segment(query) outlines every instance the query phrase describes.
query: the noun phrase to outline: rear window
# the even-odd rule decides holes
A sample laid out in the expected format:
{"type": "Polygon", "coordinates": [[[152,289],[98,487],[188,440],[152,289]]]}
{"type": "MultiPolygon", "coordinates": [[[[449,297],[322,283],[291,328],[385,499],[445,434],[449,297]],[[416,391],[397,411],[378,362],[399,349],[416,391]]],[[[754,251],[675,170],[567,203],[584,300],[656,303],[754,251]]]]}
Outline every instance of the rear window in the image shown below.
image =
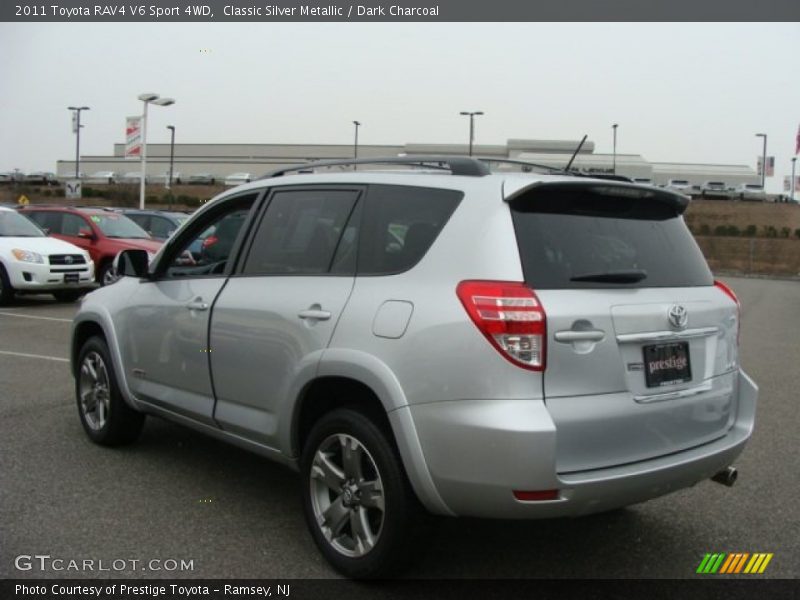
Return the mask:
{"type": "Polygon", "coordinates": [[[677,287],[713,285],[713,277],[698,246],[675,208],[667,204],[649,199],[594,195],[581,190],[557,191],[537,190],[520,196],[510,203],[526,284],[539,289],[677,287]]]}

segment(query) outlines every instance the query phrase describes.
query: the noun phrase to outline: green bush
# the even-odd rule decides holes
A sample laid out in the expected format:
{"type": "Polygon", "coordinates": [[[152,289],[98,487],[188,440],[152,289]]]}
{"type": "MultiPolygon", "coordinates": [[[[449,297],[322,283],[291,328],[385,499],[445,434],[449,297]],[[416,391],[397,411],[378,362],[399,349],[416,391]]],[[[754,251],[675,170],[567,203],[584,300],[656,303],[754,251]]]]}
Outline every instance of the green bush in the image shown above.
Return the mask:
{"type": "Polygon", "coordinates": [[[710,235],[711,231],[710,226],[706,223],[704,223],[700,226],[699,231],[701,235],[710,235]]]}
{"type": "Polygon", "coordinates": [[[795,228],[794,234],[799,240],[800,238],[800,228],[796,229],[795,228]]]}
{"type": "Polygon", "coordinates": [[[763,237],[774,238],[778,237],[778,230],[773,226],[769,225],[762,228],[762,233],[763,237]]]}
{"type": "Polygon", "coordinates": [[[744,235],[745,235],[749,237],[755,237],[757,233],[757,229],[756,225],[752,224],[749,224],[744,231],[744,235]]]}
{"type": "Polygon", "coordinates": [[[47,197],[51,197],[53,194],[53,192],[52,191],[48,189],[43,192],[43,196],[47,197]]]}
{"type": "Polygon", "coordinates": [[[789,238],[791,234],[791,229],[788,227],[782,227],[781,230],[781,237],[785,238],[789,238]]]}

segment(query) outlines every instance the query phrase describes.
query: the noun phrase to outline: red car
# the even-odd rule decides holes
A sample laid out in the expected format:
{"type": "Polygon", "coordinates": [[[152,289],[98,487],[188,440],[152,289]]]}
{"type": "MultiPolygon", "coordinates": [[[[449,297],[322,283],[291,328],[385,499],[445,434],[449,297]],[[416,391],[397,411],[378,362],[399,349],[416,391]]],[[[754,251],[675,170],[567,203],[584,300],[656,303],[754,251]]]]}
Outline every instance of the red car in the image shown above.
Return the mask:
{"type": "Polygon", "coordinates": [[[94,262],[97,282],[103,285],[111,284],[116,278],[112,265],[114,259],[120,251],[128,249],[144,249],[152,257],[160,248],[162,243],[153,239],[139,226],[124,215],[114,211],[96,208],[80,208],[56,206],[28,206],[19,211],[37,224],[53,237],[67,241],[87,251],[94,262]]]}

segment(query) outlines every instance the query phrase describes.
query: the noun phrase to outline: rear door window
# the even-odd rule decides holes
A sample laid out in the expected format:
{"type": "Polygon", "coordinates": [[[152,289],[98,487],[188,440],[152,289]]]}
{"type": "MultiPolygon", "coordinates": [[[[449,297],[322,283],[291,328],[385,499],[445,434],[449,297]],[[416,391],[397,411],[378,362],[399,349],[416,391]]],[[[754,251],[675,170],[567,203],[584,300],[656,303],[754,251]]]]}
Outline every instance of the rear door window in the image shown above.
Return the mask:
{"type": "Polygon", "coordinates": [[[647,287],[680,287],[713,285],[713,278],[702,254],[676,208],[653,199],[593,195],[580,190],[548,191],[543,189],[529,192],[511,201],[511,210],[526,283],[540,289],[647,287]]]}
{"type": "Polygon", "coordinates": [[[365,206],[361,235],[362,240],[358,261],[358,274],[363,275],[385,275],[403,272],[414,266],[427,252],[463,197],[463,193],[458,191],[406,186],[372,185],[369,189],[365,206]]]}
{"type": "MultiPolygon", "coordinates": [[[[265,214],[255,234],[243,271],[247,275],[310,275],[330,273],[340,241],[344,241],[345,245],[353,245],[355,230],[343,235],[360,193],[354,190],[338,190],[306,189],[302,190],[278,190],[273,193],[265,214]]],[[[340,255],[339,263],[346,261],[346,256],[340,255]]]]}

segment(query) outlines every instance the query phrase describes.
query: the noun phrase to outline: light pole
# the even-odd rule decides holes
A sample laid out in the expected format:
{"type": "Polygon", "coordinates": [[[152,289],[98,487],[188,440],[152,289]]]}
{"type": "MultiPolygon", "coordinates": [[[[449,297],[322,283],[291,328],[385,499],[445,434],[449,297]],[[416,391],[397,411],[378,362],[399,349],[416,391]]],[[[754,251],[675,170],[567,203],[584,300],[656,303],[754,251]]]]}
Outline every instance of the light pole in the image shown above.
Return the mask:
{"type": "Polygon", "coordinates": [[[146,149],[147,119],[148,105],[152,103],[161,106],[168,106],[175,103],[175,100],[171,98],[161,98],[158,94],[152,93],[142,93],[137,98],[142,101],[144,106],[143,113],[141,166],[140,183],[140,199],[139,206],[142,211],[145,207],[145,190],[146,168],[146,149]]]}
{"type": "Polygon", "coordinates": [[[762,155],[761,176],[761,183],[762,189],[765,193],[765,181],[767,165],[766,166],[767,150],[767,134],[763,133],[758,133],[754,135],[757,137],[763,137],[763,151],[762,155]]]}
{"type": "Polygon", "coordinates": [[[618,124],[614,123],[612,126],[613,134],[613,143],[612,166],[612,173],[616,175],[616,159],[617,137],[617,132],[618,124]]]}
{"type": "MultiPolygon", "coordinates": [[[[358,130],[361,125],[361,122],[354,120],[353,122],[355,130],[354,139],[354,159],[357,160],[358,158],[358,130]]],[[[357,164],[354,164],[354,170],[357,170],[357,164]]]]}
{"type": "Polygon", "coordinates": [[[80,123],[80,113],[84,110],[91,110],[88,106],[76,107],[71,106],[67,108],[75,113],[76,149],[75,174],[75,179],[79,180],[79,159],[80,137],[80,129],[82,126],[80,123]]]}
{"type": "Polygon", "coordinates": [[[790,192],[791,201],[794,202],[795,198],[795,188],[796,184],[795,173],[795,169],[797,157],[796,156],[791,159],[792,165],[792,170],[790,192]]]}
{"type": "Polygon", "coordinates": [[[171,191],[171,187],[173,178],[174,150],[175,134],[175,127],[171,125],[167,125],[167,129],[169,129],[171,133],[170,150],[170,165],[168,178],[167,183],[167,189],[171,191]]]}
{"type": "Polygon", "coordinates": [[[469,121],[470,125],[469,130],[469,156],[473,155],[474,128],[474,116],[480,116],[484,114],[482,111],[461,111],[459,115],[465,116],[469,116],[469,121]]]}

